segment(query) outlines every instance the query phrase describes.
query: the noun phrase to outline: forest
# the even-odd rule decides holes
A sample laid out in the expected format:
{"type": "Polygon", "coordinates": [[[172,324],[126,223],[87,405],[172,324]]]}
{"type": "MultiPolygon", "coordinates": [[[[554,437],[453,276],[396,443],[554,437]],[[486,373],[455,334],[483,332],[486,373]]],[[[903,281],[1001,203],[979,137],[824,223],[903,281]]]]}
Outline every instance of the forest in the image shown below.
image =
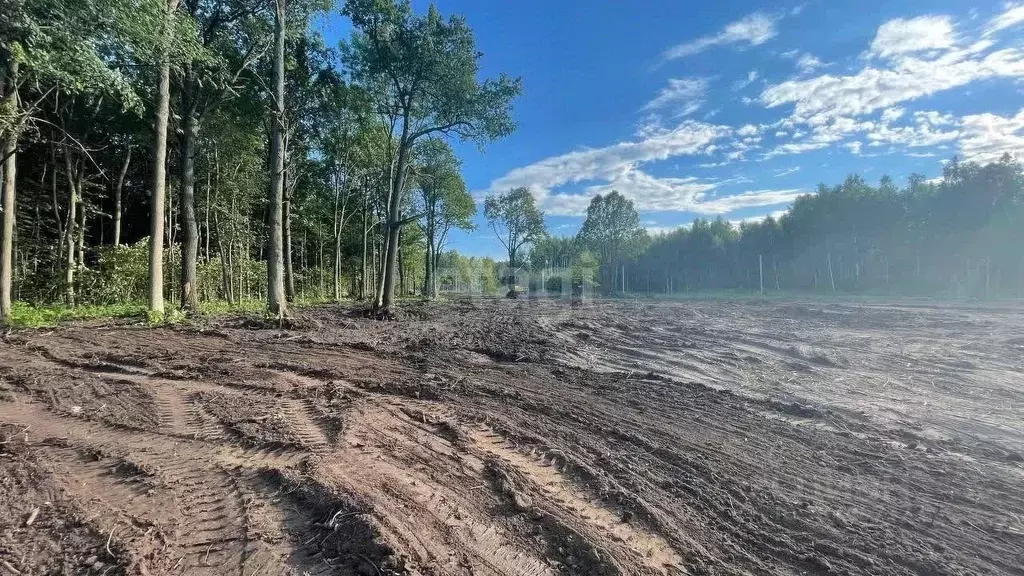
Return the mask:
{"type": "Polygon", "coordinates": [[[526,271],[541,274],[523,289],[560,291],[566,274],[602,293],[680,293],[704,290],[858,292],[994,297],[1020,295],[1023,283],[1021,166],[1010,156],[987,166],[952,158],[937,181],[913,174],[903,188],[884,176],[875,187],[857,175],[799,198],[781,217],[739,223],[701,219],[667,234],[647,235],[626,190],[594,198],[576,237],[550,237],[529,189],[517,189],[485,199],[483,214],[507,255],[502,265],[490,258],[469,258],[447,249],[452,229],[472,229],[477,208],[450,143],[456,140],[484,145],[514,131],[513,105],[523,81],[504,75],[478,79],[481,56],[463,16],[442,16],[435,7],[417,15],[406,1],[348,0],[336,7],[328,0],[4,0],[0,50],[0,141],[3,147],[3,218],[0,269],[0,312],[9,322],[16,302],[66,307],[142,302],[155,319],[172,309],[192,313],[209,303],[258,303],[276,317],[286,316],[289,303],[352,298],[367,301],[380,316],[388,316],[396,296],[436,296],[439,284],[451,290],[494,293],[526,271]],[[339,11],[354,25],[351,37],[329,47],[312,22],[329,11],[339,11]]]}
{"type": "Polygon", "coordinates": [[[540,238],[529,257],[533,269],[554,268],[570,262],[588,261],[598,288],[603,292],[673,294],[696,291],[733,290],[755,292],[816,291],[826,293],[863,293],[971,298],[1014,298],[1024,294],[1024,174],[1017,160],[1005,154],[999,161],[983,165],[954,158],[945,164],[942,177],[932,181],[914,173],[903,188],[884,175],[875,187],[856,174],[833,186],[819,185],[817,191],[799,197],[782,215],[734,224],[722,219],[701,219],[668,233],[647,235],[632,202],[617,192],[592,199],[582,228],[575,238],[540,238]]]}
{"type": "Polygon", "coordinates": [[[480,57],[471,31],[462,16],[442,17],[434,8],[418,16],[407,2],[352,0],[335,7],[329,2],[274,0],[4,0],[0,50],[2,68],[3,230],[0,312],[10,320],[14,301],[67,306],[143,301],[155,319],[168,310],[198,311],[202,302],[264,302],[271,315],[287,316],[289,302],[337,299],[346,296],[369,300],[385,316],[397,295],[435,291],[433,272],[441,263],[469,278],[493,277],[494,262],[444,253],[450,230],[471,227],[475,207],[448,142],[454,138],[483,145],[514,130],[510,108],[522,85],[518,77],[477,78],[480,57]],[[353,24],[352,37],[330,47],[311,25],[313,17],[337,10],[353,24]]]}

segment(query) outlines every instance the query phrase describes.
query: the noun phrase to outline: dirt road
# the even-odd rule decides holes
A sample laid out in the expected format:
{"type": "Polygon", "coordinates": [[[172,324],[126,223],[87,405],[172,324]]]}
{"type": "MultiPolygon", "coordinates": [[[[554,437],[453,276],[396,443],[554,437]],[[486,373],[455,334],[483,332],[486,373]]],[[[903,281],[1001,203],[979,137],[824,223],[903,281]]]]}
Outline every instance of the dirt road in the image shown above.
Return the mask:
{"type": "Polygon", "coordinates": [[[551,301],[468,300],[402,308],[400,322],[374,322],[343,306],[302,310],[289,330],[242,318],[217,319],[196,327],[152,329],[128,324],[94,324],[7,334],[0,351],[0,574],[312,574],[546,575],[567,574],[1024,574],[1024,311],[1014,308],[738,302],[596,302],[576,309],[551,301]]]}

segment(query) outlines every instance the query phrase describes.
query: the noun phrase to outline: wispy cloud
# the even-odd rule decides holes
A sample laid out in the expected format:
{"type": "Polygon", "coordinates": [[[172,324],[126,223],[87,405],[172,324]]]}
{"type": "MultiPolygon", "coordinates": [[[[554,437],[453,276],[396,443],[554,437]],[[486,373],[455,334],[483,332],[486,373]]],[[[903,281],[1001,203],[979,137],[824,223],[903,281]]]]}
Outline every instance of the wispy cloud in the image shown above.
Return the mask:
{"type": "MultiPolygon", "coordinates": [[[[808,77],[800,76],[763,89],[759,101],[769,109],[792,104],[792,113],[784,121],[810,131],[809,137],[780,144],[765,154],[764,159],[785,154],[796,154],[840,144],[857,155],[863,147],[897,146],[906,149],[946,146],[959,142],[964,153],[980,158],[991,158],[1004,151],[1024,151],[1014,119],[991,115],[975,115],[958,119],[944,113],[917,111],[907,120],[905,105],[912,101],[983,80],[997,78],[1024,78],[1024,50],[1020,47],[998,48],[991,40],[959,34],[949,16],[931,15],[908,19],[898,18],[881,24],[863,57],[861,70],[842,76],[827,74],[808,77]]],[[[1015,25],[1018,17],[1017,6],[1007,6],[1005,11],[991,21],[989,28],[1015,25]]]]}
{"type": "Polygon", "coordinates": [[[799,71],[803,73],[812,73],[818,69],[826,65],[825,63],[816,57],[808,53],[805,53],[799,57],[796,64],[799,71]]]}
{"type": "Polygon", "coordinates": [[[676,117],[686,116],[695,112],[702,106],[705,101],[709,82],[704,78],[675,78],[669,80],[667,86],[661,89],[659,93],[642,108],[643,111],[654,111],[663,112],[676,117]]]}
{"type": "Polygon", "coordinates": [[[989,36],[998,32],[1018,25],[1024,22],[1024,3],[1006,3],[1004,11],[991,19],[985,29],[984,36],[989,36]]]}
{"type": "Polygon", "coordinates": [[[739,219],[729,220],[729,221],[734,227],[738,227],[744,224],[750,224],[761,223],[770,217],[777,220],[786,213],[786,210],[777,210],[766,214],[739,219]]]}
{"type": "Polygon", "coordinates": [[[952,20],[948,15],[928,15],[909,19],[898,18],[887,22],[880,26],[870,47],[868,55],[884,58],[930,50],[939,50],[951,48],[956,44],[956,37],[952,20]]]}
{"type": "Polygon", "coordinates": [[[739,91],[745,88],[753,83],[759,79],[759,73],[755,70],[751,70],[745,79],[740,79],[733,83],[733,91],[739,91]]]}
{"type": "Polygon", "coordinates": [[[681,228],[689,228],[692,224],[679,224],[675,225],[649,225],[644,227],[651,236],[660,235],[672,233],[681,228]]]}
{"type": "Polygon", "coordinates": [[[762,12],[755,12],[729,24],[717,34],[699,38],[695,40],[677,45],[665,51],[663,55],[663,60],[673,60],[693,55],[713,47],[734,44],[742,44],[754,46],[761,45],[777,35],[777,25],[778,17],[769,15],[762,12]]]}
{"type": "Polygon", "coordinates": [[[542,207],[561,213],[577,213],[590,199],[562,198],[571,194],[552,194],[557,189],[567,185],[594,182],[590,190],[596,195],[604,185],[635,186],[647,185],[657,196],[658,192],[678,197],[694,191],[683,187],[684,182],[677,182],[671,179],[649,179],[637,168],[646,163],[676,157],[700,154],[709,149],[715,141],[728,135],[732,130],[727,127],[688,120],[680,123],[673,129],[650,128],[641,138],[598,148],[583,149],[547,158],[526,166],[514,169],[491,183],[486,192],[502,192],[514,187],[525,186],[530,188],[542,207]]]}
{"type": "Polygon", "coordinates": [[[985,162],[998,160],[1004,153],[1021,154],[1024,150],[1024,107],[1015,116],[1005,117],[990,113],[963,116],[961,123],[961,138],[959,142],[961,153],[968,159],[985,162]]]}
{"type": "Polygon", "coordinates": [[[776,170],[774,176],[777,177],[783,177],[797,172],[801,170],[801,166],[795,166],[791,168],[776,170]]]}
{"type": "Polygon", "coordinates": [[[1017,48],[991,50],[991,43],[982,41],[963,48],[950,49],[931,58],[913,55],[900,57],[883,67],[868,66],[853,75],[843,76],[826,75],[789,80],[766,88],[761,94],[760,101],[769,108],[790,104],[794,105],[793,120],[818,125],[826,123],[830,118],[861,115],[988,78],[1024,76],[1024,50],[1017,48]]]}

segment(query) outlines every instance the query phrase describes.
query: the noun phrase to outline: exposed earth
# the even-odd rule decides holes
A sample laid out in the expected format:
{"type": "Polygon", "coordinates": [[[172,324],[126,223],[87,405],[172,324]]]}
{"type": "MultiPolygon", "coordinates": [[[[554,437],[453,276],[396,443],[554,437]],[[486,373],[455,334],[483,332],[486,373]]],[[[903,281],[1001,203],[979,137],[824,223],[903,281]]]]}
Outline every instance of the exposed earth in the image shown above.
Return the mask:
{"type": "Polygon", "coordinates": [[[302,309],[288,329],[247,317],[224,317],[193,326],[153,328],[127,323],[94,323],[8,333],[0,343],[0,574],[295,575],[820,574],[1024,574],[1024,308],[940,303],[842,303],[593,301],[578,309],[558,301],[473,300],[404,305],[396,322],[376,322],[345,306],[302,309]]]}

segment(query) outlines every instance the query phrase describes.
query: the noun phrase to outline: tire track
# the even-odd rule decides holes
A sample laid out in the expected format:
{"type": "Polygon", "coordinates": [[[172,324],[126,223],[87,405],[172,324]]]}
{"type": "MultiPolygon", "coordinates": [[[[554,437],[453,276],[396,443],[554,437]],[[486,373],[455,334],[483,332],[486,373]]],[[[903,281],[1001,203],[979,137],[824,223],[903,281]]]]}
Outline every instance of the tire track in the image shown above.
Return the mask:
{"type": "MultiPolygon", "coordinates": [[[[252,479],[258,470],[293,466],[308,454],[281,449],[248,449],[186,440],[152,433],[117,429],[85,421],[54,415],[35,403],[0,403],[0,422],[26,423],[30,440],[73,501],[77,502],[106,533],[111,533],[138,558],[145,558],[151,569],[164,573],[209,576],[229,574],[283,574],[286,564],[305,567],[313,575],[323,570],[301,558],[292,559],[261,539],[262,533],[252,530],[246,493],[254,494],[252,479]]],[[[285,549],[285,553],[304,555],[299,545],[285,549]]]]}
{"type": "Polygon", "coordinates": [[[313,453],[322,454],[331,451],[331,444],[327,436],[311,412],[305,401],[286,398],[281,398],[280,404],[281,409],[286,417],[292,431],[300,440],[301,444],[313,453]]]}
{"type": "Polygon", "coordinates": [[[556,573],[535,550],[516,539],[505,529],[491,520],[489,509],[498,503],[485,493],[474,489],[483,486],[480,475],[471,479],[436,476],[417,455],[435,461],[444,454],[435,452],[430,445],[442,441],[439,437],[428,438],[400,410],[376,406],[365,406],[354,410],[353,422],[346,431],[343,443],[353,449],[339,452],[326,464],[332,482],[367,497],[373,504],[373,515],[381,525],[385,540],[415,559],[417,565],[438,566],[442,573],[461,573],[463,565],[481,568],[482,573],[507,576],[552,576],[556,573]]]}
{"type": "Polygon", "coordinates": [[[489,429],[470,430],[470,437],[475,448],[487,457],[496,458],[521,473],[536,487],[536,492],[554,507],[558,518],[569,526],[579,526],[596,543],[600,543],[600,547],[612,552],[622,566],[642,566],[657,574],[683,574],[683,560],[666,540],[636,524],[626,520],[622,513],[609,508],[595,499],[588,496],[558,470],[553,460],[543,455],[525,454],[510,446],[503,436],[489,429]]]}

